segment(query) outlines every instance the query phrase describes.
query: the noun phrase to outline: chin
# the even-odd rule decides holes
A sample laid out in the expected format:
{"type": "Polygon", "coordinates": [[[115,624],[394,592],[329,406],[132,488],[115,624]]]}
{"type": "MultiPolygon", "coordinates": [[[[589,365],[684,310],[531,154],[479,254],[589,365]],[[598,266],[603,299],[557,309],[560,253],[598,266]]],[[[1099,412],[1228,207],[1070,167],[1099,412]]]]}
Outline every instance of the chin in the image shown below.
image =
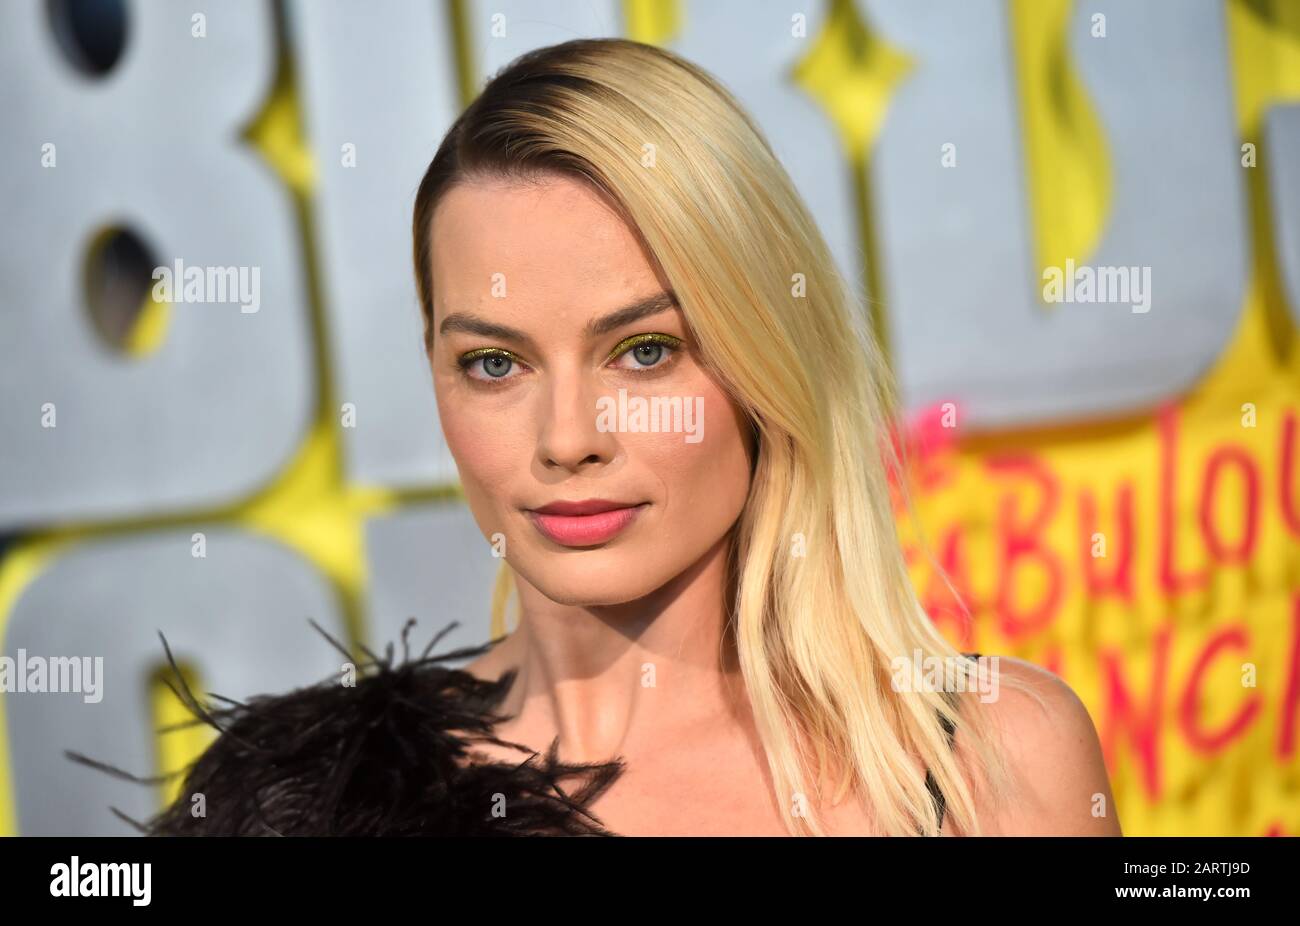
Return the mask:
{"type": "Polygon", "coordinates": [[[647,566],[647,557],[630,550],[591,549],[559,552],[531,551],[525,563],[510,563],[514,569],[549,600],[562,605],[592,607],[620,605],[640,599],[654,592],[672,578],[672,573],[647,566]]]}

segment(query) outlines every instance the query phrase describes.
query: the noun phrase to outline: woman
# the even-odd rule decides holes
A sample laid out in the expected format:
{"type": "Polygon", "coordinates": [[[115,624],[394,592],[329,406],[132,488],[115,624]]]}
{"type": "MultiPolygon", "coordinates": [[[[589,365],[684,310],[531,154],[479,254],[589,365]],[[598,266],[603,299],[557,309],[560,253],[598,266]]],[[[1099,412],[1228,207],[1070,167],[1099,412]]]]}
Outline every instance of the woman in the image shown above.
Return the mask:
{"type": "Polygon", "coordinates": [[[504,556],[504,579],[517,590],[518,626],[458,672],[424,662],[377,660],[379,672],[354,689],[324,685],[211,714],[191,706],[224,734],[191,771],[184,793],[148,832],[611,832],[621,834],[1120,834],[1098,738],[1083,704],[1057,676],[1014,658],[965,660],[937,632],[914,596],[893,524],[887,373],[860,306],[761,131],[709,74],[663,49],[623,40],[577,40],[527,53],[495,77],[449,130],[420,184],[414,207],[414,261],[440,421],[471,511],[488,542],[479,554],[504,556]],[[520,762],[520,752],[551,744],[544,763],[520,762]],[[571,774],[590,779],[580,790],[557,787],[571,774]],[[917,664],[942,666],[937,676],[909,670],[917,664]]]}
{"type": "Polygon", "coordinates": [[[619,754],[627,770],[589,807],[612,831],[626,833],[1120,833],[1097,737],[1084,705],[1058,677],[1019,660],[1000,659],[1002,696],[989,704],[967,695],[954,711],[937,690],[897,691],[888,668],[916,653],[968,666],[934,629],[914,597],[894,530],[886,468],[873,450],[887,445],[885,365],[815,225],[757,126],[707,73],[665,50],[624,40],[578,40],[527,53],[496,77],[449,131],[417,191],[414,225],[416,275],[441,423],[474,517],[486,537],[502,545],[521,608],[518,628],[466,670],[484,681],[517,672],[498,730],[504,740],[560,744],[560,756],[591,763],[619,754]],[[702,437],[638,427],[632,415],[606,415],[626,395],[626,406],[698,409],[702,437]],[[927,769],[943,798],[931,801],[927,769]],[[950,751],[944,721],[958,731],[950,751]]]}

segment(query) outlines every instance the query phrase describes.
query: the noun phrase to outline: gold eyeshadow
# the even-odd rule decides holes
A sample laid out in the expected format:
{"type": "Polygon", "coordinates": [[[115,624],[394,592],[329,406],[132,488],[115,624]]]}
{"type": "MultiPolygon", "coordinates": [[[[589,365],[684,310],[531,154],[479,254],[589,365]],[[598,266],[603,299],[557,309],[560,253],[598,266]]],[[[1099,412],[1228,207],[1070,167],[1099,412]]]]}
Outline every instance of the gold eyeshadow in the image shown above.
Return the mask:
{"type": "MultiPolygon", "coordinates": [[[[618,342],[606,358],[604,363],[608,363],[633,348],[646,344],[655,344],[675,350],[680,350],[685,343],[682,338],[659,332],[650,332],[630,336],[618,342]]],[[[528,367],[527,363],[517,354],[500,347],[484,347],[471,350],[457,357],[456,362],[459,368],[467,373],[469,366],[475,361],[489,357],[499,357],[507,359],[513,363],[528,367]]],[[[504,381],[506,377],[482,379],[481,382],[504,381]]],[[[666,365],[662,364],[657,367],[646,367],[647,373],[666,365]]]]}
{"type": "Polygon", "coordinates": [[[682,339],[671,335],[660,333],[644,333],[625,338],[617,344],[606,358],[606,363],[614,359],[630,349],[645,344],[655,344],[674,349],[680,349],[683,343],[682,339]]]}
{"type": "Polygon", "coordinates": [[[504,357],[516,363],[525,363],[522,359],[513,353],[504,349],[493,347],[473,349],[461,355],[456,359],[459,365],[464,368],[477,359],[490,356],[499,356],[504,357]]]}

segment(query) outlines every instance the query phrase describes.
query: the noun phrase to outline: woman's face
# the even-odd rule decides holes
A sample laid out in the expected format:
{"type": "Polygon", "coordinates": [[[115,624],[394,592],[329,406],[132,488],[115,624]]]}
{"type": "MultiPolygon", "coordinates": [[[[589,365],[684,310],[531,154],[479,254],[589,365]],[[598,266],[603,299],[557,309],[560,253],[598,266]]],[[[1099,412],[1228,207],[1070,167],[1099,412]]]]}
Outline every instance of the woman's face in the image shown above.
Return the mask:
{"type": "Polygon", "coordinates": [[[430,356],[441,424],[476,523],[518,574],[555,602],[591,606],[623,603],[645,596],[678,576],[718,544],[740,516],[749,488],[751,441],[747,419],[699,363],[684,320],[629,227],[587,185],[556,175],[532,185],[497,179],[462,182],[445,193],[433,217],[434,341],[430,356]]]}

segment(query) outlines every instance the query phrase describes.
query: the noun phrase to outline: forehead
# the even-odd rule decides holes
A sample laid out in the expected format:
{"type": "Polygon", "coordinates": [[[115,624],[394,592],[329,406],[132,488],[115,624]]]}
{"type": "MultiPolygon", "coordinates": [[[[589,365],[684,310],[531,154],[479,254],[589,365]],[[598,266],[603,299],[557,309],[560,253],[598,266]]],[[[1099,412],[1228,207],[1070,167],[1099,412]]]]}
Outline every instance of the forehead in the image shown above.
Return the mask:
{"type": "Polygon", "coordinates": [[[558,175],[531,183],[500,178],[478,179],[457,184],[446,192],[433,215],[431,243],[435,314],[468,308],[506,314],[526,308],[546,309],[550,318],[557,309],[574,308],[583,320],[603,308],[622,305],[629,294],[640,295],[655,288],[657,276],[635,233],[600,195],[579,180],[558,175]]]}

